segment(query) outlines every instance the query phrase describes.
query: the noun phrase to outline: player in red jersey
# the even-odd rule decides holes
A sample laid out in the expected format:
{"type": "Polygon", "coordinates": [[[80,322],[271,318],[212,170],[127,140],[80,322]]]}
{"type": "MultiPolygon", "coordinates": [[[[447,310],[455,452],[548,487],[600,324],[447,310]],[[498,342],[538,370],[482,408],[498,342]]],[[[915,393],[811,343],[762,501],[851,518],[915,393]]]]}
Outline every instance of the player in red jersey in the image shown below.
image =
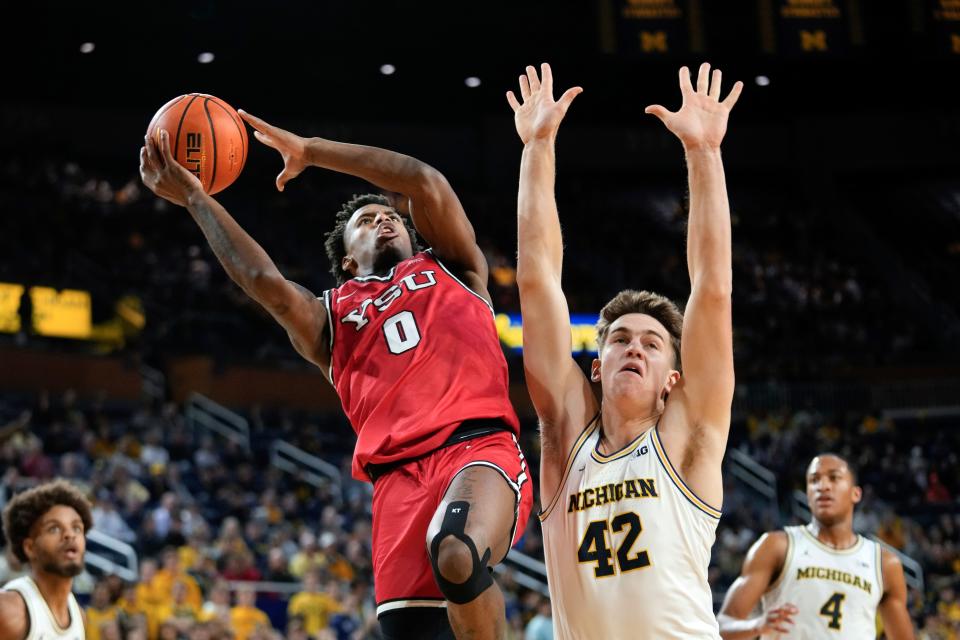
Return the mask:
{"type": "Polygon", "coordinates": [[[264,251],[213,198],[204,193],[198,180],[173,160],[167,131],[141,148],[141,178],[159,196],[188,209],[230,277],[285,327],[296,350],[321,369],[335,387],[358,438],[353,464],[353,476],[374,482],[373,554],[378,615],[387,638],[504,638],[506,630],[503,596],[491,576],[491,567],[503,559],[524,528],[533,500],[524,460],[517,443],[518,421],[508,398],[507,371],[495,328],[487,284],[488,267],[461,204],[445,178],[433,168],[409,156],[381,149],[297,136],[241,111],[258,140],[282,153],[284,169],[277,179],[278,190],[310,165],[358,176],[389,192],[399,194],[415,226],[431,248],[422,252],[415,231],[385,196],[357,196],[342,207],[325,244],[340,285],[319,297],[285,278],[264,251]]]}

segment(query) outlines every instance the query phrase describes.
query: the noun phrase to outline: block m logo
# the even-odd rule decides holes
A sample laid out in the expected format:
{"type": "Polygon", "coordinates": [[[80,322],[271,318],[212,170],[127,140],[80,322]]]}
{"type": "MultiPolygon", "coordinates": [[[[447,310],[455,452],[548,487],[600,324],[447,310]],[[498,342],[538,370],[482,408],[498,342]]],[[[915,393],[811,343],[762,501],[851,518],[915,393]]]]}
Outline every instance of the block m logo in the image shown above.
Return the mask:
{"type": "Polygon", "coordinates": [[[822,30],[809,31],[805,30],[800,30],[801,49],[806,52],[815,51],[827,51],[828,47],[826,37],[826,32],[822,30]]]}
{"type": "Polygon", "coordinates": [[[668,49],[666,32],[662,31],[651,32],[645,31],[641,31],[640,36],[642,51],[646,53],[655,52],[667,53],[668,49]]]}

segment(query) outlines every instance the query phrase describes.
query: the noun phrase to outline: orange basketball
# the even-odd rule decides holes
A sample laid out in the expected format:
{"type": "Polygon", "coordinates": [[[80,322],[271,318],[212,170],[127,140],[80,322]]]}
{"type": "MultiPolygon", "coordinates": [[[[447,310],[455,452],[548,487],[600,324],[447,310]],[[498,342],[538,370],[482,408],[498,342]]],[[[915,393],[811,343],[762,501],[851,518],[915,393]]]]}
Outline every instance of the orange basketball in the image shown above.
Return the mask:
{"type": "Polygon", "coordinates": [[[165,129],[168,133],[172,153],[178,162],[199,178],[206,193],[215,194],[232,184],[243,169],[247,156],[248,138],[243,121],[232,107],[222,100],[208,94],[192,93],[177,97],[166,104],[153,116],[146,134],[159,142],[158,129],[165,129]]]}

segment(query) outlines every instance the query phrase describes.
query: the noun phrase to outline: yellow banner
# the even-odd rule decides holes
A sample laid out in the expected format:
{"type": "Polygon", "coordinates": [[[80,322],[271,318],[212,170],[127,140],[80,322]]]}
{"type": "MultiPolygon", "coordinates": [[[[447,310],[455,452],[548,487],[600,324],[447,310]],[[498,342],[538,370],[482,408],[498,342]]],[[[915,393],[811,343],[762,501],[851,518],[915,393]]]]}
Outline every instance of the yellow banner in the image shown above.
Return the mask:
{"type": "Polygon", "coordinates": [[[39,335],[47,336],[85,339],[91,336],[91,297],[88,291],[65,289],[61,291],[47,287],[32,287],[29,292],[33,308],[34,332],[39,335]]]}
{"type": "Polygon", "coordinates": [[[0,282],[0,332],[13,333],[17,333],[20,329],[20,321],[19,312],[21,297],[25,288],[18,284],[6,283],[0,282]]]}
{"type": "MultiPolygon", "coordinates": [[[[570,321],[571,327],[572,353],[595,353],[597,349],[596,341],[597,337],[596,325],[597,317],[586,314],[571,314],[570,321]]],[[[518,314],[506,314],[502,313],[496,315],[495,322],[501,342],[510,349],[518,351],[522,350],[522,342],[523,330],[521,318],[518,314]]]]}

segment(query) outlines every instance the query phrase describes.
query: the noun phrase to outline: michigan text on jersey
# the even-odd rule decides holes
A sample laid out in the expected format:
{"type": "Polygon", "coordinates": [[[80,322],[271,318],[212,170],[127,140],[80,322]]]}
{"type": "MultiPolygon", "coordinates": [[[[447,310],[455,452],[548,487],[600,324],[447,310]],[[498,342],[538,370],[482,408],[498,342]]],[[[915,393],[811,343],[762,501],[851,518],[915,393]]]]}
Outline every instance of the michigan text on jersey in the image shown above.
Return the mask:
{"type": "Polygon", "coordinates": [[[583,490],[569,496],[568,513],[579,511],[593,507],[633,498],[659,498],[655,485],[655,478],[638,478],[636,479],[628,479],[619,483],[613,483],[583,490]]]}
{"type": "Polygon", "coordinates": [[[843,571],[822,567],[816,567],[812,566],[798,568],[796,579],[799,581],[805,579],[820,579],[843,583],[863,590],[867,593],[872,593],[872,586],[871,582],[853,574],[843,571]]]}

